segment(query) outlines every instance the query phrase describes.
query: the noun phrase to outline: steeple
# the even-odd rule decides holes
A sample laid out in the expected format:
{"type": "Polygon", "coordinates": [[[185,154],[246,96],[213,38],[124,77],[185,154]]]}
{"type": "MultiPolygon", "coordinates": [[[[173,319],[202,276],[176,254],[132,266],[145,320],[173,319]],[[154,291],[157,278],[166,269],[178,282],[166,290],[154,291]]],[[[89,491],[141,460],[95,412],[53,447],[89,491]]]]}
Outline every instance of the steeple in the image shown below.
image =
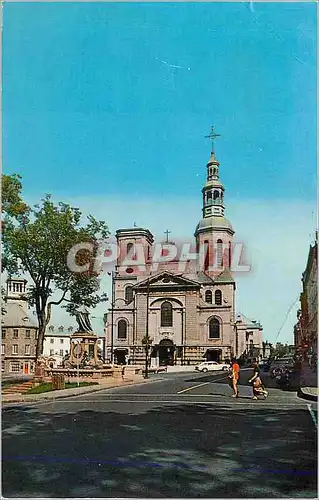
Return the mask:
{"type": "Polygon", "coordinates": [[[203,196],[203,217],[220,216],[224,216],[224,193],[225,189],[219,178],[219,163],[216,158],[213,151],[209,160],[206,167],[207,169],[207,179],[205,184],[202,190],[203,196]]]}
{"type": "Polygon", "coordinates": [[[219,230],[224,229],[232,234],[235,233],[234,232],[230,223],[224,216],[225,209],[224,200],[224,194],[225,188],[219,177],[219,167],[220,165],[216,157],[214,149],[214,139],[220,135],[215,133],[214,127],[212,127],[210,135],[206,136],[212,140],[211,153],[209,160],[206,166],[207,172],[206,182],[202,189],[203,200],[202,213],[203,218],[199,223],[196,229],[195,235],[203,231],[211,230],[215,228],[219,230]]]}

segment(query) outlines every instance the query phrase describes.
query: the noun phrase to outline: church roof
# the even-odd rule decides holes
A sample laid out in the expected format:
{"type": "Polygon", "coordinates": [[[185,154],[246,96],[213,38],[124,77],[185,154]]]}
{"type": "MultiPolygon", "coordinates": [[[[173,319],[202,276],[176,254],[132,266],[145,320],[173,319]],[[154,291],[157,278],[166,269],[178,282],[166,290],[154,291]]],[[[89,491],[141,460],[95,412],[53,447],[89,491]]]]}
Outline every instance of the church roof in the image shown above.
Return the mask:
{"type": "Polygon", "coordinates": [[[4,307],[4,312],[1,323],[3,327],[18,327],[33,328],[37,328],[36,323],[30,319],[24,308],[22,304],[16,303],[12,303],[8,302],[4,307]]]}
{"type": "Polygon", "coordinates": [[[197,281],[201,283],[213,284],[214,281],[213,278],[201,271],[197,274],[197,281]]]}
{"type": "Polygon", "coordinates": [[[253,328],[259,329],[261,328],[262,330],[262,326],[261,323],[251,319],[241,313],[237,315],[237,317],[236,321],[240,321],[241,322],[248,328],[254,329],[253,328]]]}
{"type": "Polygon", "coordinates": [[[144,280],[132,286],[132,288],[136,289],[145,287],[149,281],[151,287],[153,285],[164,286],[168,288],[174,286],[198,287],[199,289],[200,285],[197,281],[185,277],[181,274],[176,274],[166,271],[162,271],[156,275],[149,276],[144,280]]]}
{"type": "Polygon", "coordinates": [[[214,282],[217,283],[235,283],[235,281],[232,276],[228,268],[226,268],[217,276],[215,277],[214,282]]]}
{"type": "Polygon", "coordinates": [[[231,224],[225,217],[219,216],[213,216],[209,217],[205,217],[201,219],[197,226],[195,231],[195,235],[199,232],[209,229],[227,229],[234,233],[234,231],[231,224]]]}

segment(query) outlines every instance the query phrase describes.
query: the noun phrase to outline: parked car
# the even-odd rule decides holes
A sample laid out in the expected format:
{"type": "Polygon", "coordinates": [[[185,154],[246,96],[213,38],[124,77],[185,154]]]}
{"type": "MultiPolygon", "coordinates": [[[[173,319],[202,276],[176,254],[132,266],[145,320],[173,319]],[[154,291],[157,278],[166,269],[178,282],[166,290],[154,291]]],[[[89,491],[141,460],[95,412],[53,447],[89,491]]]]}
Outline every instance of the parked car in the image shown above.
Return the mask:
{"type": "Polygon", "coordinates": [[[272,361],[269,371],[271,377],[274,378],[281,373],[281,369],[284,367],[285,368],[293,368],[294,366],[294,362],[293,358],[290,358],[287,357],[283,358],[279,358],[275,360],[272,361]]]}
{"type": "Polygon", "coordinates": [[[263,358],[265,359],[261,359],[259,363],[259,367],[264,371],[269,371],[270,365],[271,367],[271,361],[267,358],[263,358]]]}
{"type": "Polygon", "coordinates": [[[224,370],[229,370],[230,368],[230,364],[226,363],[219,363],[215,361],[206,361],[208,362],[203,362],[196,366],[195,365],[195,370],[203,372],[213,371],[224,370]]]}

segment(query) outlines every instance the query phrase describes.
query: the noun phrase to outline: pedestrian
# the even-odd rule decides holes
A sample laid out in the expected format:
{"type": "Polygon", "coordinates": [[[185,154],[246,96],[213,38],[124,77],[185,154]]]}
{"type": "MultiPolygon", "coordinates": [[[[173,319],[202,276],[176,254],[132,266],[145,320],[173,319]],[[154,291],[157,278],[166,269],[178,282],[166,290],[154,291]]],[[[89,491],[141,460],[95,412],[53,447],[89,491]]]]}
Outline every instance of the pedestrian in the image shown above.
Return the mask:
{"type": "Polygon", "coordinates": [[[260,369],[257,361],[256,360],[253,364],[253,375],[249,380],[248,382],[253,384],[253,395],[252,399],[256,400],[258,399],[258,395],[263,395],[266,399],[268,395],[268,391],[265,388],[262,382],[260,375],[260,369]]]}
{"type": "Polygon", "coordinates": [[[240,368],[236,358],[232,358],[231,363],[231,367],[229,377],[230,381],[230,385],[232,388],[234,393],[231,397],[238,398],[239,396],[238,384],[239,378],[239,374],[240,368]]]}

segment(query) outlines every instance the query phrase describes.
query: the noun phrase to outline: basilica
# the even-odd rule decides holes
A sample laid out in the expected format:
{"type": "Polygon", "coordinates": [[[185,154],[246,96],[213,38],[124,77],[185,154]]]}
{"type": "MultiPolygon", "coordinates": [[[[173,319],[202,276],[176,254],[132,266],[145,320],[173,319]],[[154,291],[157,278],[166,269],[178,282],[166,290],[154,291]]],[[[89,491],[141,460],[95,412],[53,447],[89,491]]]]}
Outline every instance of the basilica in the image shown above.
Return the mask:
{"type": "Polygon", "coordinates": [[[229,220],[225,217],[224,186],[220,179],[219,165],[212,146],[212,152],[206,167],[207,171],[206,181],[202,189],[202,216],[194,232],[194,254],[175,252],[173,257],[169,258],[171,248],[179,245],[166,239],[159,252],[152,233],[146,228],[135,227],[117,230],[118,259],[112,277],[112,301],[107,324],[107,355],[110,360],[120,364],[128,363],[142,365],[145,359],[145,343],[149,344],[150,366],[197,364],[205,360],[228,360],[234,356],[258,356],[262,354],[262,326],[257,322],[235,314],[235,295],[236,285],[232,270],[233,242],[234,230],[229,220]],[[145,265],[139,266],[138,255],[142,250],[145,265]],[[129,254],[132,260],[127,260],[129,254]]]}

